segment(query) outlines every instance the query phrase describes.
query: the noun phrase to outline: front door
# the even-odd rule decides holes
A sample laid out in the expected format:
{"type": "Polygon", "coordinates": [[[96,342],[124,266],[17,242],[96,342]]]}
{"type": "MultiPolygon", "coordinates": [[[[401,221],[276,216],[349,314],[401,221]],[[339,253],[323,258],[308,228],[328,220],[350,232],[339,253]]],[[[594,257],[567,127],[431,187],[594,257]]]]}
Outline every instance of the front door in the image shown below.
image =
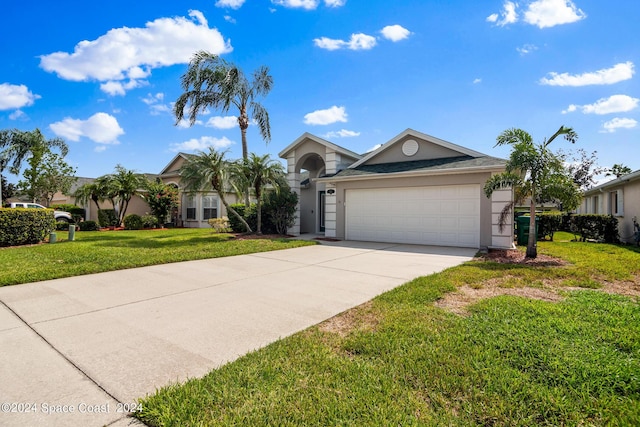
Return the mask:
{"type": "Polygon", "coordinates": [[[318,200],[318,222],[319,220],[318,226],[319,232],[324,232],[325,230],[325,191],[321,191],[317,193],[319,197],[318,200]]]}

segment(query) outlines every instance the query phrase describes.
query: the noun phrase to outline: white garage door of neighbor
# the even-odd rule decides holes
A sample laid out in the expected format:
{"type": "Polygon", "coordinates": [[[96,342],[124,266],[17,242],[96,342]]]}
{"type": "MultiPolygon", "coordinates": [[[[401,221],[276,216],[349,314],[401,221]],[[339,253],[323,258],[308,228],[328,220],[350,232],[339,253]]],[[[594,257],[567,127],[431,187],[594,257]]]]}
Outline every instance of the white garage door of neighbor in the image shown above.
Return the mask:
{"type": "Polygon", "coordinates": [[[480,185],[460,185],[373,189],[355,189],[346,191],[346,240],[353,240],[466,247],[479,247],[480,233],[480,185]]]}

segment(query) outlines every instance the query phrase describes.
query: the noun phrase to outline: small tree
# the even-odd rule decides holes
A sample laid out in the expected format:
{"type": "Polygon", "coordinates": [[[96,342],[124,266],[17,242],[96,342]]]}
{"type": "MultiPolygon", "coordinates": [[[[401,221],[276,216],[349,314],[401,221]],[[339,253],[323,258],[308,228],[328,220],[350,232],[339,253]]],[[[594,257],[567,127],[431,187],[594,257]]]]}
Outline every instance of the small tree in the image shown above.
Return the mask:
{"type": "Polygon", "coordinates": [[[114,173],[104,177],[102,181],[105,183],[106,193],[112,201],[117,212],[118,226],[123,222],[130,201],[132,197],[140,193],[145,183],[146,179],[143,175],[139,174],[127,169],[120,165],[116,165],[114,173]]]}
{"type": "MultiPolygon", "coordinates": [[[[591,188],[596,183],[595,176],[599,175],[608,169],[601,167],[596,164],[597,160],[596,152],[594,151],[589,156],[584,149],[579,149],[577,152],[571,155],[572,162],[568,164],[567,169],[576,184],[581,190],[585,191],[591,188]]],[[[565,156],[560,153],[561,158],[565,156]]]]}
{"type": "Polygon", "coordinates": [[[173,209],[177,208],[179,199],[178,190],[174,186],[165,184],[161,180],[157,179],[153,181],[148,180],[145,184],[146,193],[141,193],[140,196],[146,201],[150,208],[152,213],[158,220],[158,224],[161,226],[166,222],[166,218],[173,209]]]}
{"type": "Polygon", "coordinates": [[[563,135],[568,142],[575,143],[578,136],[573,129],[561,126],[557,132],[540,144],[534,144],[531,135],[520,129],[508,129],[501,133],[497,138],[496,146],[511,145],[513,149],[506,165],[505,172],[492,176],[486,183],[484,189],[486,196],[490,197],[495,190],[506,188],[514,188],[514,201],[503,209],[500,216],[500,227],[504,226],[516,203],[522,203],[528,198],[530,205],[530,230],[526,254],[527,258],[537,258],[535,210],[538,204],[553,202],[562,204],[564,209],[571,210],[579,205],[581,198],[581,193],[573,179],[564,166],[562,157],[552,152],[549,148],[550,143],[559,136],[563,135]]]}
{"type": "Polygon", "coordinates": [[[67,195],[73,183],[78,179],[75,177],[76,169],[66,163],[61,155],[54,153],[46,149],[42,156],[33,156],[28,161],[30,167],[25,170],[23,174],[25,179],[18,182],[18,188],[33,201],[41,201],[45,206],[49,206],[55,194],[59,192],[67,195]]]}

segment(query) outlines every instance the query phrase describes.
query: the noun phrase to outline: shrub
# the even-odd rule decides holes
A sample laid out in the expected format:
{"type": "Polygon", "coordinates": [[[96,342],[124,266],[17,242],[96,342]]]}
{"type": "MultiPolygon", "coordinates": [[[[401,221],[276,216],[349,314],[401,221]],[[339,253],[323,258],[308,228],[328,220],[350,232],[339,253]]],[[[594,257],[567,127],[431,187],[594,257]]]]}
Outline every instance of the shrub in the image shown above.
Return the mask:
{"type": "Polygon", "coordinates": [[[544,212],[537,215],[538,221],[538,237],[543,239],[547,237],[552,241],[555,232],[561,230],[563,219],[562,213],[558,212],[544,212]]]}
{"type": "Polygon", "coordinates": [[[101,227],[118,226],[118,218],[116,214],[114,209],[98,209],[98,220],[101,227]]]}
{"type": "Polygon", "coordinates": [[[58,221],[60,222],[56,222],[56,230],[59,231],[67,231],[69,228],[69,223],[65,221],[58,221]]]}
{"type": "Polygon", "coordinates": [[[589,239],[599,241],[603,241],[607,243],[615,243],[619,242],[618,225],[618,219],[610,215],[578,214],[580,215],[573,215],[571,219],[571,230],[574,234],[579,235],[582,241],[589,239]]]}
{"type": "Polygon", "coordinates": [[[298,201],[298,194],[287,189],[281,189],[281,192],[271,192],[267,194],[262,210],[267,216],[269,220],[265,222],[263,218],[263,229],[266,226],[271,227],[270,233],[275,233],[283,235],[287,233],[287,229],[291,227],[295,222],[295,214],[298,201]]]}
{"type": "Polygon", "coordinates": [[[55,229],[56,225],[53,210],[45,209],[0,209],[0,246],[12,246],[29,244],[33,244],[41,242],[55,229]]]}
{"type": "Polygon", "coordinates": [[[79,223],[79,229],[82,231],[98,231],[99,229],[98,223],[95,221],[90,221],[84,221],[79,223]]]}
{"type": "Polygon", "coordinates": [[[208,220],[208,224],[213,228],[216,233],[226,233],[231,231],[230,223],[228,218],[225,215],[224,217],[218,218],[212,218],[208,220]]]}
{"type": "Polygon", "coordinates": [[[155,216],[151,215],[145,215],[141,217],[142,222],[142,226],[145,228],[155,228],[159,226],[158,220],[155,216]]]}
{"type": "MultiPolygon", "coordinates": [[[[232,204],[231,207],[237,211],[239,215],[241,215],[249,225],[251,229],[255,231],[257,227],[257,213],[255,204],[251,204],[248,209],[244,204],[240,203],[241,204],[232,204]]],[[[229,213],[228,217],[229,219],[230,226],[233,232],[238,233],[242,233],[247,231],[241,221],[233,214],[229,213]]],[[[264,217],[264,211],[263,209],[263,219],[264,217]]]]}
{"type": "Polygon", "coordinates": [[[141,216],[136,214],[130,214],[125,217],[123,223],[124,221],[124,225],[125,229],[130,230],[139,230],[143,228],[143,221],[141,216]]]}

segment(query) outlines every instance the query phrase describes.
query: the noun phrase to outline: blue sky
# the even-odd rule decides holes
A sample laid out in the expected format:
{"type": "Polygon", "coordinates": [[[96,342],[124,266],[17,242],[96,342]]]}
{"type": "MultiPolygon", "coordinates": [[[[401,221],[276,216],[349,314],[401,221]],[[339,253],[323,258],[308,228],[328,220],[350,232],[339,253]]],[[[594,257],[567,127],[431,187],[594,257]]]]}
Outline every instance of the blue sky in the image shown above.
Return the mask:
{"type": "Polygon", "coordinates": [[[580,138],[574,147],[559,139],[555,148],[595,150],[602,167],[620,163],[640,170],[640,100],[640,78],[636,73],[640,58],[640,3],[635,0],[528,0],[512,1],[424,0],[197,0],[174,2],[112,0],[108,2],[22,0],[4,5],[0,39],[0,129],[42,130],[47,137],[62,136],[70,146],[69,162],[76,167],[78,176],[94,177],[111,172],[117,163],[140,172],[157,173],[180,151],[191,152],[211,146],[229,149],[230,158],[241,157],[240,132],[232,112],[211,111],[192,127],[176,125],[171,106],[181,93],[179,80],[195,50],[207,50],[239,65],[247,74],[262,65],[269,67],[274,79],[274,89],[261,103],[270,111],[272,140],[267,146],[254,125],[249,128],[249,151],[276,154],[306,131],[362,154],[409,128],[498,157],[508,157],[508,148],[494,148],[496,135],[509,127],[525,128],[539,142],[562,125],[574,127],[580,138]]]}

